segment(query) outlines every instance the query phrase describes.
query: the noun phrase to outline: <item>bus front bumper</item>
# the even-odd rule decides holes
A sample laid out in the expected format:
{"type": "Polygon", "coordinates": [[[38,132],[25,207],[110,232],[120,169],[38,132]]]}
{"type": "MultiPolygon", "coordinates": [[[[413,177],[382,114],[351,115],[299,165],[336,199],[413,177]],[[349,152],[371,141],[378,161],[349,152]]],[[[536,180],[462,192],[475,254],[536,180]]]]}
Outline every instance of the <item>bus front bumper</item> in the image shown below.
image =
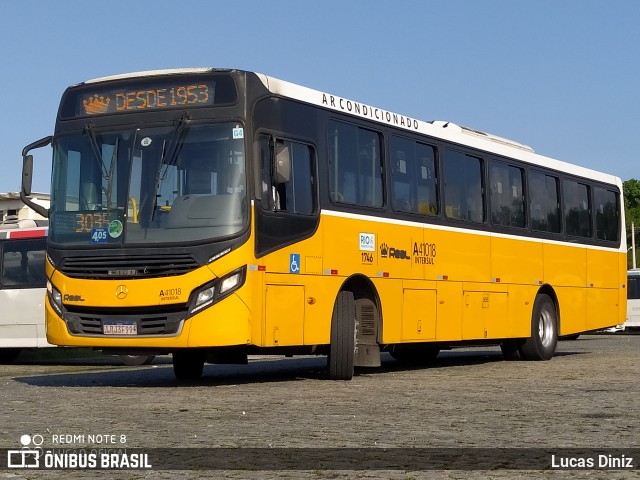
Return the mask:
{"type": "MultiPolygon", "coordinates": [[[[251,320],[249,310],[237,295],[232,294],[222,301],[192,316],[181,321],[176,333],[169,334],[141,335],[114,335],[79,333],[71,333],[65,321],[58,314],[53,308],[47,296],[45,303],[47,338],[48,342],[55,345],[66,346],[105,348],[152,348],[165,349],[243,345],[251,343],[251,320]]],[[[105,318],[101,321],[118,321],[116,316],[114,320],[105,318]]]]}

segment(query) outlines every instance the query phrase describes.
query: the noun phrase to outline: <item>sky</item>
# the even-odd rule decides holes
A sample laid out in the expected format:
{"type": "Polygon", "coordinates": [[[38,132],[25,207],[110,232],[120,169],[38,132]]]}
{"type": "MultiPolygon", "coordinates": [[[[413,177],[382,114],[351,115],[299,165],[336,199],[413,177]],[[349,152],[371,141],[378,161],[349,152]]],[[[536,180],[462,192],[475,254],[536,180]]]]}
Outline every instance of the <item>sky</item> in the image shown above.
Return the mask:
{"type": "MultiPolygon", "coordinates": [[[[97,77],[145,70],[188,67],[238,68],[265,74],[421,120],[445,120],[528,144],[539,154],[619,176],[624,180],[640,177],[640,0],[245,0],[238,2],[215,0],[63,0],[1,0],[0,5],[0,104],[4,119],[0,120],[0,193],[20,191],[22,150],[26,145],[53,133],[59,100],[67,87],[97,77]]],[[[33,192],[49,192],[52,150],[48,147],[35,151],[33,192]]]]}

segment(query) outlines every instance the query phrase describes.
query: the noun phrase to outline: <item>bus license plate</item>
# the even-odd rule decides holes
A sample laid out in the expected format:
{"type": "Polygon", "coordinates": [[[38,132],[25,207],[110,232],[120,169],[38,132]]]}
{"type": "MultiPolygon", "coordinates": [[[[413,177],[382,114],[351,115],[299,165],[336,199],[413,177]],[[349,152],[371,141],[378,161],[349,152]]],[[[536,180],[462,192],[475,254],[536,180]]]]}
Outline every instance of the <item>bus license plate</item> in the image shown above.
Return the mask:
{"type": "Polygon", "coordinates": [[[137,324],[134,322],[103,322],[103,334],[108,335],[137,335],[137,324]]]}

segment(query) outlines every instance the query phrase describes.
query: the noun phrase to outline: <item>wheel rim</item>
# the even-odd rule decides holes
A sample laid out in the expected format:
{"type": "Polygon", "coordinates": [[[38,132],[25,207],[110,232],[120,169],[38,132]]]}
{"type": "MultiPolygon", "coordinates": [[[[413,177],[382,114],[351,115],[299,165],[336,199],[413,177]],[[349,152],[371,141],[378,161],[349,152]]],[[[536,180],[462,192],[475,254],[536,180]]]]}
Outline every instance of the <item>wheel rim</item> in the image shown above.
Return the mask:
{"type": "Polygon", "coordinates": [[[553,316],[551,312],[547,307],[541,311],[538,327],[538,334],[542,345],[546,348],[550,346],[553,340],[554,324],[553,316]]]}

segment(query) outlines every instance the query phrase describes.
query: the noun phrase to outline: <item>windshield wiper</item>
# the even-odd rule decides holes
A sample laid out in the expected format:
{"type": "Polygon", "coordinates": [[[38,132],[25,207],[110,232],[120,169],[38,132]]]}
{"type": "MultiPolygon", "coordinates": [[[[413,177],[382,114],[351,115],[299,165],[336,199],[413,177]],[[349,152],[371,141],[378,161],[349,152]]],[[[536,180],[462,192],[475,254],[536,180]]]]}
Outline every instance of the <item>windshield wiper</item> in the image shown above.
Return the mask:
{"type": "Polygon", "coordinates": [[[190,118],[187,112],[183,112],[183,114],[177,119],[175,128],[168,143],[164,143],[155,181],[154,190],[152,199],[151,221],[154,221],[157,204],[159,186],[166,175],[168,167],[175,164],[180,145],[180,140],[185,129],[189,122],[190,118]],[[165,169],[163,174],[163,168],[165,169]]]}
{"type": "Polygon", "coordinates": [[[111,195],[113,187],[113,183],[115,170],[117,164],[119,144],[120,138],[116,139],[111,159],[109,171],[107,170],[101,151],[100,145],[99,145],[95,135],[94,126],[92,122],[89,122],[85,127],[84,132],[88,137],[96,159],[101,169],[103,179],[107,181],[107,186],[105,190],[107,205],[107,210],[111,210],[111,195]]]}
{"type": "Polygon", "coordinates": [[[106,197],[107,201],[107,210],[110,211],[111,209],[111,194],[112,192],[114,175],[117,164],[120,138],[118,137],[115,142],[111,160],[110,168],[107,179],[106,197]]]}
{"type": "Polygon", "coordinates": [[[103,178],[107,180],[109,179],[109,174],[104,163],[100,149],[95,136],[94,127],[92,122],[89,122],[85,127],[83,131],[88,137],[96,159],[101,169],[103,178]]]}
{"type": "Polygon", "coordinates": [[[190,119],[188,113],[184,112],[178,119],[174,130],[168,144],[163,150],[160,162],[160,168],[164,165],[173,165],[177,156],[178,151],[182,134],[190,119]]]}

